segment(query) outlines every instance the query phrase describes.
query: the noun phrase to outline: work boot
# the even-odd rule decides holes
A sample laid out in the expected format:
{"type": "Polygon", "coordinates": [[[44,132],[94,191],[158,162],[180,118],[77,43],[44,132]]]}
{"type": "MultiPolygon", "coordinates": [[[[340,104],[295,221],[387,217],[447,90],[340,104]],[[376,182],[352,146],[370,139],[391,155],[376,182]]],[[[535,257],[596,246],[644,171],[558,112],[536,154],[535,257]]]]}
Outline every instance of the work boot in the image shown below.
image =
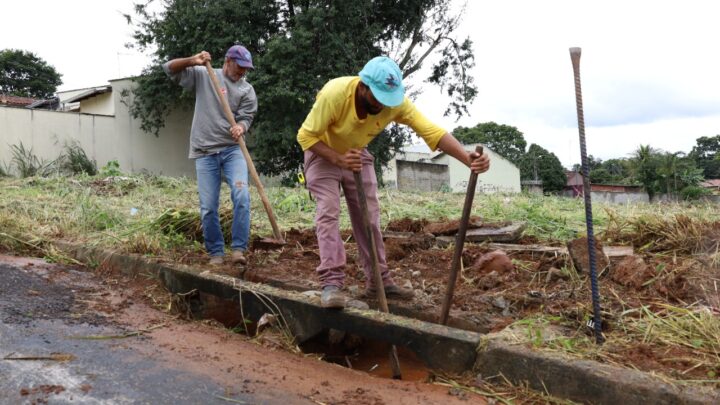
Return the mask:
{"type": "Polygon", "coordinates": [[[232,264],[237,265],[245,265],[247,264],[247,260],[241,250],[233,250],[231,257],[231,260],[232,264]]]}
{"type": "Polygon", "coordinates": [[[321,306],[324,308],[341,308],[339,309],[345,308],[346,298],[341,292],[339,288],[335,286],[325,286],[322,291],[321,298],[321,306]]]}
{"type": "MultiPolygon", "coordinates": [[[[413,299],[415,294],[414,289],[404,288],[394,284],[384,286],[386,298],[392,299],[409,300],[413,299]]],[[[364,298],[374,299],[377,298],[377,291],[375,287],[371,286],[365,290],[362,296],[364,298]]]]}
{"type": "Polygon", "coordinates": [[[211,266],[219,266],[223,265],[224,261],[224,257],[222,256],[211,256],[211,257],[208,263],[211,266]]]}

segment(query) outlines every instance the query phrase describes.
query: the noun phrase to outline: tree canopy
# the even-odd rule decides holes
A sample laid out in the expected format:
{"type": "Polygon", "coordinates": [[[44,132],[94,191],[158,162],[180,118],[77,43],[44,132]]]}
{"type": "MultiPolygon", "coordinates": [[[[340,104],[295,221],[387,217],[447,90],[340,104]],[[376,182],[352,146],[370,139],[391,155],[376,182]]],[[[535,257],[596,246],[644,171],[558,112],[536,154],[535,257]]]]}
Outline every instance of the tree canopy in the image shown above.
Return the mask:
{"type": "Polygon", "coordinates": [[[690,153],[690,157],[694,160],[699,168],[703,170],[704,177],[710,179],[716,179],[720,178],[720,134],[713,137],[701,137],[696,140],[696,144],[690,153]]]}
{"type": "MultiPolygon", "coordinates": [[[[450,11],[451,0],[363,0],[352,2],[337,0],[294,1],[290,0],[219,0],[211,2],[199,2],[195,0],[165,0],[165,11],[153,14],[144,4],[136,5],[134,15],[126,15],[128,22],[135,25],[134,45],[141,49],[154,49],[154,64],[143,71],[130,108],[134,117],[140,119],[143,130],[157,134],[170,110],[192,99],[166,79],[159,64],[170,59],[192,55],[202,50],[211,52],[216,66],[221,65],[225,50],[234,43],[241,43],[251,51],[256,69],[247,76],[258,94],[259,110],[248,144],[254,154],[259,170],[269,175],[296,170],[302,162],[302,153],[295,139],[299,127],[312,106],[317,92],[329,79],[357,74],[370,58],[384,54],[397,61],[406,78],[429,66],[428,82],[440,86],[451,99],[444,114],[463,115],[478,92],[468,71],[475,64],[470,39],[459,40],[454,34],[460,19],[450,11]]],[[[370,145],[378,165],[387,162],[409,137],[405,128],[391,126],[370,145]]]]}
{"type": "Polygon", "coordinates": [[[542,180],[544,191],[553,192],[558,192],[562,190],[567,183],[567,179],[564,168],[555,154],[547,150],[536,144],[531,144],[527,152],[523,157],[520,164],[521,178],[524,180],[542,180]]]}
{"type": "Polygon", "coordinates": [[[498,124],[494,122],[484,122],[470,128],[462,127],[458,127],[453,131],[453,135],[461,142],[465,144],[480,143],[486,145],[491,149],[514,163],[518,165],[524,154],[527,145],[523,133],[513,126],[498,124]]]}
{"type": "Polygon", "coordinates": [[[0,51],[0,93],[8,94],[14,96],[44,99],[51,97],[55,92],[58,86],[62,84],[61,75],[48,63],[31,52],[20,50],[6,49],[0,51]]]}

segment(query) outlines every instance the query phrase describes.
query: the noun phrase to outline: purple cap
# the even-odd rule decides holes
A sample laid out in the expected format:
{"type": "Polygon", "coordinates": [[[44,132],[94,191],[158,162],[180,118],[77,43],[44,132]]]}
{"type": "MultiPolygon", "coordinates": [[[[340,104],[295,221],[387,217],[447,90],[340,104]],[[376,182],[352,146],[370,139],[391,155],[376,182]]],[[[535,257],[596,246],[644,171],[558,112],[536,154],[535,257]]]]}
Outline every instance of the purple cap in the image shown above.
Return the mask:
{"type": "Polygon", "coordinates": [[[226,53],[226,58],[230,58],[234,60],[241,67],[250,69],[254,69],[252,61],[251,53],[243,46],[239,45],[235,45],[230,47],[226,53]]]}

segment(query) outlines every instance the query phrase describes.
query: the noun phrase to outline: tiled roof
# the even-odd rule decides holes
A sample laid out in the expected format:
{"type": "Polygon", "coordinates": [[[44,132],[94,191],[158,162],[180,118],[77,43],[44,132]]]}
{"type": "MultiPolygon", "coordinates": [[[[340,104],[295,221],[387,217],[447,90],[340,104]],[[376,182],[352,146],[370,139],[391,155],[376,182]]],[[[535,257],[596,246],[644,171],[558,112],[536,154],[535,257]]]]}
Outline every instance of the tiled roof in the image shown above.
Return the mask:
{"type": "Polygon", "coordinates": [[[701,181],[701,186],[709,188],[720,188],[720,179],[708,179],[702,182],[701,181]]]}
{"type": "Polygon", "coordinates": [[[27,97],[22,97],[14,96],[10,95],[0,94],[0,104],[8,105],[13,106],[19,106],[23,107],[31,104],[37,101],[36,99],[27,97]]]}

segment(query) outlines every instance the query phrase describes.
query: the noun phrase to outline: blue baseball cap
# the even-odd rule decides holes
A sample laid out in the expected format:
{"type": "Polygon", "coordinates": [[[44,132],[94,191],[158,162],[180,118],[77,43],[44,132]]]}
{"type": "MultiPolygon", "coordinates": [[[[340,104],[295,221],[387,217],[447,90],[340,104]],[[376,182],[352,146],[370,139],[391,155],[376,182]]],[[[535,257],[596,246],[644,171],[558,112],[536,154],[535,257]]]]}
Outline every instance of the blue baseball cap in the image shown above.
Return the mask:
{"type": "Polygon", "coordinates": [[[230,58],[234,60],[239,66],[250,69],[254,69],[252,62],[251,54],[244,46],[240,45],[235,45],[230,47],[226,53],[226,58],[230,58]]]}
{"type": "Polygon", "coordinates": [[[391,59],[385,56],[379,56],[370,60],[359,73],[362,82],[370,88],[374,97],[382,104],[389,107],[395,107],[401,105],[404,99],[404,86],[402,82],[402,72],[397,64],[391,59]]]}

